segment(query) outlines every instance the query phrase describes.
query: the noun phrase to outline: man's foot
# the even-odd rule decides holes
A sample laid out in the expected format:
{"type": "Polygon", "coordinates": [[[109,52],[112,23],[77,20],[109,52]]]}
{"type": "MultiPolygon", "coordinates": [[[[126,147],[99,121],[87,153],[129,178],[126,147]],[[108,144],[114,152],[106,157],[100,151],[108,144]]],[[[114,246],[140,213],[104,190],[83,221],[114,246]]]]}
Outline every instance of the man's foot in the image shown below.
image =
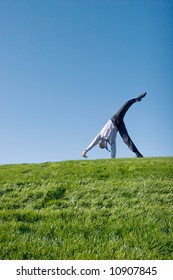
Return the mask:
{"type": "Polygon", "coordinates": [[[138,97],[137,96],[137,101],[141,101],[143,97],[144,98],[146,96],[147,92],[145,92],[142,94],[138,97]]]}
{"type": "Polygon", "coordinates": [[[143,158],[143,155],[140,153],[136,153],[136,157],[139,158],[143,158]]]}

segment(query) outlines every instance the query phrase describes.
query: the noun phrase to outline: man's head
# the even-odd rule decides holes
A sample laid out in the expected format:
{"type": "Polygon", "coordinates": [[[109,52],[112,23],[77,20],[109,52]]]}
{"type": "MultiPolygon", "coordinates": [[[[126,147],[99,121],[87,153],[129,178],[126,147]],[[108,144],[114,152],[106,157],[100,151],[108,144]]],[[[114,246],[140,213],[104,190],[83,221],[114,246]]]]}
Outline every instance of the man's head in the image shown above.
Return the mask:
{"type": "Polygon", "coordinates": [[[99,147],[102,149],[106,148],[105,147],[105,140],[101,140],[99,143],[99,147]]]}
{"type": "Polygon", "coordinates": [[[107,142],[106,140],[102,140],[99,142],[99,146],[102,150],[103,149],[105,148],[107,151],[112,152],[108,149],[107,142]]]}

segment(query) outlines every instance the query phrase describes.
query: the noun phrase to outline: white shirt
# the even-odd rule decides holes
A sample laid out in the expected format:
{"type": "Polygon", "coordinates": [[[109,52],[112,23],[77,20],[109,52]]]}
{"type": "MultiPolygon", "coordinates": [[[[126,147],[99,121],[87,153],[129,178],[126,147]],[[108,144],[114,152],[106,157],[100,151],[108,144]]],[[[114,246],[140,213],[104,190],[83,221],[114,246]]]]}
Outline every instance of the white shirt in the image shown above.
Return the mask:
{"type": "Polygon", "coordinates": [[[95,146],[102,140],[105,140],[110,144],[111,148],[111,157],[114,158],[116,157],[116,142],[117,128],[113,123],[111,119],[105,124],[105,125],[99,133],[90,144],[87,148],[86,151],[87,152],[93,148],[95,146]]]}

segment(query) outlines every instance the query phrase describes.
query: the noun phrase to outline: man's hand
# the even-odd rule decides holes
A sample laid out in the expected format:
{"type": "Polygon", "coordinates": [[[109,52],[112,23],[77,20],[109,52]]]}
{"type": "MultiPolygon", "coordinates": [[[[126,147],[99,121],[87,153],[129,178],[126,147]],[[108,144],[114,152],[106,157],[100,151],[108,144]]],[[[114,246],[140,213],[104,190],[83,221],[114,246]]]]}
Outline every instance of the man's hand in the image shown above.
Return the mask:
{"type": "Polygon", "coordinates": [[[88,152],[84,151],[82,154],[83,157],[86,158],[87,158],[86,153],[88,152]]]}

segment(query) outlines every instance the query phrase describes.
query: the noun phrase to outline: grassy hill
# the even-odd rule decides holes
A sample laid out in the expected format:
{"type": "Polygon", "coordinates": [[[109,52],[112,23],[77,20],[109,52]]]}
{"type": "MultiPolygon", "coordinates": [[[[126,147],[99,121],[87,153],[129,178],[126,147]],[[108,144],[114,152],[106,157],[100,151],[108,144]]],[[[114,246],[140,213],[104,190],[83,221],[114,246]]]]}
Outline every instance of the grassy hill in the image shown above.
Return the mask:
{"type": "Polygon", "coordinates": [[[0,259],[77,259],[155,259],[173,259],[173,157],[162,158],[122,159],[72,161],[52,163],[34,164],[6,165],[0,166],[0,259]]]}

